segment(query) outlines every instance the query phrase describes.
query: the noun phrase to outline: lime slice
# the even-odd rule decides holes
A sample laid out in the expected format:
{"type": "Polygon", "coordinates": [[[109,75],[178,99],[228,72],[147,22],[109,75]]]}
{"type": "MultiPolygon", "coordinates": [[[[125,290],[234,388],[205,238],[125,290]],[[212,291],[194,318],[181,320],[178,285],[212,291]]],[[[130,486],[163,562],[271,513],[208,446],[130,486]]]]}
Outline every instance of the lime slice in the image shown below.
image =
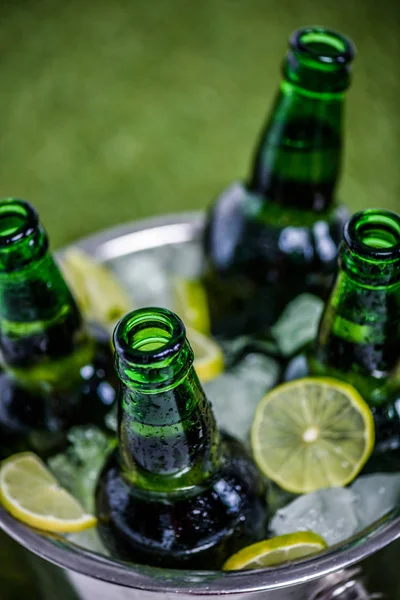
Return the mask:
{"type": "Polygon", "coordinates": [[[187,336],[194,353],[194,366],[198,376],[202,383],[207,382],[217,377],[224,369],[224,360],[222,350],[218,344],[211,338],[201,333],[190,328],[187,328],[187,336]]]}
{"type": "Polygon", "coordinates": [[[182,320],[186,327],[190,328],[207,335],[210,331],[210,318],[206,291],[200,281],[181,278],[176,278],[173,287],[173,310],[182,320]]]}
{"type": "Polygon", "coordinates": [[[275,566],[286,562],[300,559],[317,553],[327,548],[327,545],[323,538],[317,534],[309,531],[302,531],[279,536],[265,540],[246,547],[230,557],[223,566],[223,570],[243,570],[256,569],[275,566]]]}
{"type": "Polygon", "coordinates": [[[61,269],[80,307],[88,319],[92,319],[102,324],[108,328],[113,328],[117,321],[133,308],[133,303],[112,272],[106,267],[96,261],[78,248],[72,247],[66,251],[60,263],[61,269]]]}
{"type": "Polygon", "coordinates": [[[41,460],[33,453],[26,452],[16,454],[5,460],[0,467],[0,501],[10,514],[26,524],[39,529],[52,532],[79,532],[96,525],[96,519],[93,515],[87,514],[77,501],[65,490],[59,486],[56,480],[41,460]]]}
{"type": "Polygon", "coordinates": [[[287,491],[300,494],[328,487],[345,486],[355,478],[371,454],[374,444],[374,424],[372,414],[368,406],[357,391],[350,385],[331,378],[306,378],[281,385],[265,395],[257,407],[251,431],[251,443],[256,462],[265,475],[287,491]]]}

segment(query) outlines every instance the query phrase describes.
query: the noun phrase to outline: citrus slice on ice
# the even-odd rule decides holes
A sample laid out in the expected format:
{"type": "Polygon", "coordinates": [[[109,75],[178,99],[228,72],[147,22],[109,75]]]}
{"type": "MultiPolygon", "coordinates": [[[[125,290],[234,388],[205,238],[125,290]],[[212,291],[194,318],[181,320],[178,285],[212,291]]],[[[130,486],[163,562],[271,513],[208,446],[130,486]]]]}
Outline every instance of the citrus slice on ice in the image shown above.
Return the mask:
{"type": "Polygon", "coordinates": [[[207,296],[205,289],[200,281],[181,278],[176,278],[173,287],[173,309],[183,321],[186,327],[190,328],[205,334],[209,334],[210,330],[210,320],[207,296]]]}
{"type": "Polygon", "coordinates": [[[60,262],[61,269],[81,309],[88,318],[96,321],[111,329],[115,326],[116,322],[132,309],[133,303],[131,299],[120,284],[113,272],[105,266],[95,260],[77,247],[71,247],[65,253],[60,262]]]}
{"type": "Polygon", "coordinates": [[[323,538],[317,534],[307,531],[302,531],[272,538],[253,544],[242,549],[227,560],[223,566],[223,570],[243,570],[256,569],[275,566],[286,562],[300,559],[317,553],[327,548],[327,545],[323,538]]]}
{"type": "Polygon", "coordinates": [[[194,366],[198,376],[202,383],[204,383],[213,379],[219,375],[224,369],[224,359],[222,350],[218,344],[211,338],[197,331],[187,327],[187,336],[194,353],[194,366]]]}
{"type": "Polygon", "coordinates": [[[32,527],[51,532],[79,532],[96,525],[96,519],[93,515],[87,514],[75,498],[57,484],[56,480],[41,459],[29,451],[11,456],[2,463],[0,469],[0,501],[8,512],[17,519],[32,527]]]}
{"type": "Polygon", "coordinates": [[[257,407],[251,431],[251,440],[254,457],[259,467],[265,475],[287,491],[300,494],[328,487],[345,486],[355,478],[371,454],[374,444],[374,423],[371,411],[359,393],[350,385],[331,378],[314,378],[310,377],[283,384],[266,394],[257,407]]]}

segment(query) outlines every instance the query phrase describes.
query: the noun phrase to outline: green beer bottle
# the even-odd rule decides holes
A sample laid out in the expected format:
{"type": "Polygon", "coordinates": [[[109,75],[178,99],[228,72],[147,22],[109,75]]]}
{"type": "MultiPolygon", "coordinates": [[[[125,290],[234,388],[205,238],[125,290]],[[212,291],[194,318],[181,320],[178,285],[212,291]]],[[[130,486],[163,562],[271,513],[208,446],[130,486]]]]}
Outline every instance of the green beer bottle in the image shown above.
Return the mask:
{"type": "Polygon", "coordinates": [[[97,485],[96,502],[99,530],[104,542],[116,556],[142,563],[167,567],[219,568],[228,556],[240,548],[266,536],[266,514],[264,482],[255,465],[241,443],[217,430],[211,406],[204,393],[193,367],[193,353],[186,336],[184,325],[174,313],[159,307],[135,310],[122,318],[115,331],[116,367],[120,380],[118,399],[118,448],[105,465],[97,485]]]}
{"type": "Polygon", "coordinates": [[[16,199],[0,200],[0,351],[2,370],[0,377],[1,394],[0,403],[0,456],[4,457],[19,450],[30,449],[43,456],[58,450],[65,441],[66,430],[74,425],[90,423],[102,426],[104,415],[110,408],[115,398],[116,380],[113,370],[113,359],[108,335],[99,328],[89,330],[83,321],[79,310],[48,248],[48,239],[35,210],[28,202],[16,199]]]}
{"type": "Polygon", "coordinates": [[[227,336],[255,332],[274,323],[285,305],[298,294],[309,291],[323,296],[329,286],[335,267],[342,228],[347,217],[346,209],[336,204],[335,193],[342,165],[344,95],[350,83],[350,69],[354,51],[351,41],[339,34],[322,28],[306,28],[295,31],[290,40],[290,47],[283,64],[283,77],[275,104],[257,148],[251,175],[246,185],[236,183],[222,193],[210,210],[205,230],[204,245],[206,259],[204,283],[208,292],[213,333],[227,336]]]}
{"type": "Polygon", "coordinates": [[[370,209],[355,214],[345,225],[339,256],[339,270],[319,325],[319,331],[315,344],[309,350],[293,359],[289,364],[285,376],[286,381],[308,374],[330,376],[349,382],[358,390],[370,406],[374,414],[376,425],[376,447],[378,451],[400,448],[400,216],[387,210],[370,209]]]}

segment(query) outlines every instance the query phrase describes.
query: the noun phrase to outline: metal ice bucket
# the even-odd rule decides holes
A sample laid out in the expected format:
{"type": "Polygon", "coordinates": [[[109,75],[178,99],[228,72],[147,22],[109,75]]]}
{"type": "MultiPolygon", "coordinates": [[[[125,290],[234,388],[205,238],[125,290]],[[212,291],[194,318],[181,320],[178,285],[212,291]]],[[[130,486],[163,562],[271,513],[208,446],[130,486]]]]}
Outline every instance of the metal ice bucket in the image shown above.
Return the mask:
{"type": "MultiPolygon", "coordinates": [[[[170,570],[124,563],[83,549],[59,536],[37,532],[16,521],[0,507],[0,527],[13,538],[37,555],[65,569],[72,584],[81,600],[170,600],[177,597],[183,600],[204,596],[213,599],[229,596],[236,599],[269,600],[364,600],[383,596],[391,600],[400,600],[400,568],[398,558],[400,554],[400,515],[393,511],[356,536],[332,547],[314,558],[271,569],[227,573],[198,571],[170,570]]],[[[199,239],[203,225],[203,215],[190,213],[147,220],[102,232],[78,242],[79,246],[104,263],[148,249],[170,245],[196,243],[199,239]]],[[[56,585],[52,597],[58,598],[56,585]]]]}

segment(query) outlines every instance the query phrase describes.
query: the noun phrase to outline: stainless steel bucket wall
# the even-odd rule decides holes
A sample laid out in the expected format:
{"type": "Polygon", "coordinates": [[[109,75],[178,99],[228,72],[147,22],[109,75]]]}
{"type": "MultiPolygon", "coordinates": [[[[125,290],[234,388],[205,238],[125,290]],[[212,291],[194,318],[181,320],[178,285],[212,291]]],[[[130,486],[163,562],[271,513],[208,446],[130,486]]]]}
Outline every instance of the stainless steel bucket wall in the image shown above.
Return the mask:
{"type": "MultiPolygon", "coordinates": [[[[337,571],[314,581],[302,582],[286,587],[273,590],[241,594],[234,593],[228,597],[237,600],[362,600],[377,599],[398,600],[400,596],[400,574],[398,566],[398,558],[400,551],[400,542],[395,542],[354,567],[337,571]]],[[[200,597],[196,593],[179,595],[172,593],[153,592],[129,589],[113,584],[107,583],[70,571],[68,576],[72,585],[82,600],[178,600],[191,600],[195,597],[200,597]]],[[[221,600],[221,595],[206,595],[211,600],[221,600]]]]}
{"type": "MultiPolygon", "coordinates": [[[[400,600],[400,570],[398,558],[400,554],[400,516],[394,511],[354,538],[331,548],[317,557],[274,569],[231,573],[174,571],[126,564],[80,549],[61,537],[41,534],[16,521],[0,507],[0,527],[29,550],[68,571],[70,580],[81,600],[170,600],[174,598],[188,600],[194,597],[205,597],[216,600],[222,596],[243,600],[249,598],[256,600],[363,600],[377,596],[368,596],[364,584],[372,592],[382,593],[390,600],[400,600]]],[[[136,223],[100,233],[79,242],[79,246],[103,262],[113,261],[147,249],[197,242],[203,225],[203,217],[199,214],[181,214],[136,223]]],[[[57,585],[52,597],[57,598],[57,585]]]]}
{"type": "MultiPolygon", "coordinates": [[[[399,518],[392,514],[382,522],[373,527],[361,537],[351,539],[340,548],[333,547],[327,554],[276,569],[231,574],[179,571],[170,571],[124,564],[82,550],[68,543],[65,539],[41,534],[19,523],[0,509],[0,525],[12,537],[37,554],[66,569],[72,586],[81,600],[188,600],[195,597],[205,597],[216,600],[223,596],[239,600],[364,600],[381,597],[393,600],[400,599],[400,573],[398,565],[400,546],[399,533],[400,527],[399,518]]],[[[47,598],[60,598],[60,578],[54,576],[54,569],[49,570],[46,576],[47,598]]]]}
{"type": "MultiPolygon", "coordinates": [[[[70,572],[69,577],[72,585],[82,600],[172,600],[177,598],[176,594],[148,592],[141,590],[132,590],[95,580],[79,574],[70,572]]],[[[228,597],[238,600],[245,600],[250,598],[253,600],[308,600],[317,596],[319,600],[325,600],[325,597],[320,595],[320,592],[326,594],[333,588],[340,589],[345,583],[354,582],[354,585],[362,585],[362,593],[366,594],[364,584],[357,584],[354,579],[350,579],[332,576],[324,581],[324,592],[320,584],[312,583],[306,583],[279,590],[266,592],[258,592],[251,594],[235,594],[228,597]]],[[[179,595],[180,600],[193,600],[193,595],[179,595]]],[[[211,598],[216,599],[222,597],[213,595],[211,598]]],[[[353,595],[351,600],[359,600],[353,595]]],[[[338,600],[343,600],[339,595],[338,600]]]]}

